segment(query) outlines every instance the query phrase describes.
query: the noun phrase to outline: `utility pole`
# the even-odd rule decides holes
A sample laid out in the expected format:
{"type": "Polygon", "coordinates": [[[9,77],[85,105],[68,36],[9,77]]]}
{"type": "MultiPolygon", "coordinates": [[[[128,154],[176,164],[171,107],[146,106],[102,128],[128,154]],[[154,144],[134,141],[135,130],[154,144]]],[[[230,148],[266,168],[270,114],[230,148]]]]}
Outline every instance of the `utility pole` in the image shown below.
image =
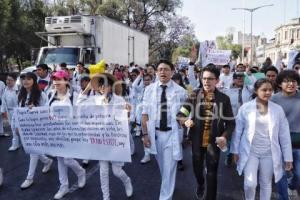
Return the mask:
{"type": "Polygon", "coordinates": [[[251,67],[253,63],[253,54],[254,56],[253,51],[254,53],[253,44],[253,12],[254,12],[259,9],[265,7],[273,6],[273,4],[269,4],[271,5],[265,5],[253,8],[232,8],[232,10],[242,10],[247,11],[251,13],[251,31],[250,35],[251,39],[251,48],[250,61],[249,65],[250,64],[251,67]]]}

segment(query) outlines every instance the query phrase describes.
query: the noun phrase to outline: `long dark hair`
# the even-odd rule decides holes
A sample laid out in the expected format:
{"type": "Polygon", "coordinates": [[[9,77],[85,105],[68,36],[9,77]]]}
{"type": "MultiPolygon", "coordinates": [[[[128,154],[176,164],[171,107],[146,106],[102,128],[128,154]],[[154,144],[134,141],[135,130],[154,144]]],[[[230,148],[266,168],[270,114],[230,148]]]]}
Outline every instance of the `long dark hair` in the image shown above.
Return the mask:
{"type": "Polygon", "coordinates": [[[186,89],[185,85],[184,84],[183,79],[180,73],[176,73],[172,76],[172,80],[174,80],[172,81],[179,80],[179,84],[182,88],[186,89]]]}
{"type": "Polygon", "coordinates": [[[260,87],[264,84],[267,83],[271,84],[271,86],[273,86],[271,81],[265,78],[260,78],[262,79],[259,79],[255,82],[254,87],[254,91],[252,95],[252,97],[254,100],[257,96],[255,92],[257,92],[260,87]]]}
{"type": "MultiPolygon", "coordinates": [[[[37,76],[34,74],[36,73],[28,72],[24,75],[24,79],[33,79],[33,85],[31,90],[29,99],[28,104],[29,105],[39,106],[39,104],[41,97],[41,91],[37,83],[37,76]]],[[[22,106],[20,107],[25,107],[25,105],[27,97],[27,90],[22,86],[19,93],[18,98],[18,103],[22,106]]]]}

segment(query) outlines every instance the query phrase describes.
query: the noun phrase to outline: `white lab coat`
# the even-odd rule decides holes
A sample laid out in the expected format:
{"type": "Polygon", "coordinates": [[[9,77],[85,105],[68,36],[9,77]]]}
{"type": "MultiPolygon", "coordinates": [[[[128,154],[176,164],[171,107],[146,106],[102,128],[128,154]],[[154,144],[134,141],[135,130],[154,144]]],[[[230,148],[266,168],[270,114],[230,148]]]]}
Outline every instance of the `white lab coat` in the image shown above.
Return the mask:
{"type": "Polygon", "coordinates": [[[2,102],[1,109],[1,113],[7,113],[8,115],[8,119],[10,124],[11,124],[13,113],[14,108],[18,107],[18,90],[16,85],[15,87],[11,88],[6,87],[2,96],[2,102]]]}
{"type": "MultiPolygon", "coordinates": [[[[109,161],[99,161],[100,169],[100,178],[101,186],[103,197],[103,199],[110,199],[109,182],[109,161]]],[[[80,94],[77,100],[77,104],[82,105],[106,105],[106,103],[104,103],[104,96],[99,94],[98,94],[91,96],[80,94]]],[[[125,164],[122,162],[111,161],[112,165],[112,170],[115,176],[116,176],[122,181],[124,185],[131,184],[130,179],[122,168],[122,166],[125,164]]],[[[125,108],[126,102],[123,98],[114,94],[113,94],[109,103],[108,102],[109,105],[120,106],[125,108]]]]}
{"type": "MultiPolygon", "coordinates": [[[[79,164],[76,160],[72,158],[58,157],[57,156],[58,165],[58,169],[59,179],[61,186],[66,186],[67,188],[69,184],[68,177],[68,167],[71,168],[78,177],[78,179],[81,175],[85,173],[85,171],[79,164]]],[[[54,99],[55,97],[56,92],[54,89],[51,94],[50,92],[50,97],[48,103],[49,107],[63,106],[67,106],[71,107],[76,103],[77,93],[68,89],[64,99],[58,100],[54,99]]]]}
{"type": "Polygon", "coordinates": [[[18,147],[19,145],[19,137],[16,133],[16,129],[15,116],[13,119],[15,108],[19,107],[18,106],[18,89],[16,85],[12,88],[10,88],[6,87],[2,97],[1,113],[7,113],[8,119],[9,124],[10,124],[13,135],[12,146],[14,147],[18,147]]]}
{"type": "MultiPolygon", "coordinates": [[[[268,105],[269,121],[268,119],[269,127],[269,132],[271,144],[271,148],[273,164],[273,170],[275,178],[275,182],[278,182],[281,178],[283,174],[283,160],[286,162],[293,162],[290,134],[288,122],[286,118],[285,114],[282,108],[278,105],[270,101],[269,100],[268,105]]],[[[237,164],[237,170],[240,176],[244,169],[249,157],[251,146],[252,141],[255,133],[255,126],[257,107],[256,99],[255,99],[245,104],[240,108],[236,122],[235,134],[233,135],[231,147],[231,153],[239,155],[239,160],[237,164]]]]}
{"type": "MultiPolygon", "coordinates": [[[[171,80],[172,85],[169,89],[170,89],[169,93],[174,94],[173,96],[167,96],[167,101],[170,106],[171,113],[171,117],[172,139],[172,152],[174,160],[182,160],[182,144],[181,146],[182,138],[182,132],[179,131],[179,125],[176,119],[176,115],[179,111],[182,104],[187,98],[187,91],[173,81],[171,80]]],[[[152,154],[157,154],[157,150],[155,142],[156,122],[157,117],[158,101],[160,102],[160,98],[161,94],[157,94],[157,88],[161,86],[159,86],[160,82],[158,81],[146,87],[143,99],[143,114],[148,114],[149,121],[147,126],[150,139],[151,143],[150,152],[152,154]]]]}
{"type": "MultiPolygon", "coordinates": [[[[4,83],[1,81],[0,82],[0,97],[2,97],[5,90],[5,86],[6,87],[4,83]]],[[[3,126],[3,122],[2,115],[0,115],[0,134],[3,134],[4,132],[3,126]]]]}
{"type": "MultiPolygon", "coordinates": [[[[224,93],[228,96],[229,96],[233,112],[234,116],[236,116],[240,107],[238,100],[239,94],[239,88],[232,88],[234,87],[226,89],[226,88],[220,90],[224,93]]],[[[251,100],[252,99],[251,97],[253,93],[253,90],[248,86],[244,86],[242,90],[242,100],[243,104],[251,100]]]]}

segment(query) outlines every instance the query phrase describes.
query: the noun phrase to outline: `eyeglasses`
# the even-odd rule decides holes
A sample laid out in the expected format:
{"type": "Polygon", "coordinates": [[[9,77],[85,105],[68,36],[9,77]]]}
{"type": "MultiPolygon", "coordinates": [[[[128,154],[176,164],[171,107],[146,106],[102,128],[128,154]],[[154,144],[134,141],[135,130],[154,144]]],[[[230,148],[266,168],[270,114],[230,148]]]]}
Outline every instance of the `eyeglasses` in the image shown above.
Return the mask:
{"type": "Polygon", "coordinates": [[[216,79],[217,78],[209,77],[202,77],[202,80],[205,81],[212,81],[216,79]]]}
{"type": "Polygon", "coordinates": [[[286,83],[291,83],[296,84],[298,82],[295,80],[289,79],[285,79],[281,82],[286,83]]]}

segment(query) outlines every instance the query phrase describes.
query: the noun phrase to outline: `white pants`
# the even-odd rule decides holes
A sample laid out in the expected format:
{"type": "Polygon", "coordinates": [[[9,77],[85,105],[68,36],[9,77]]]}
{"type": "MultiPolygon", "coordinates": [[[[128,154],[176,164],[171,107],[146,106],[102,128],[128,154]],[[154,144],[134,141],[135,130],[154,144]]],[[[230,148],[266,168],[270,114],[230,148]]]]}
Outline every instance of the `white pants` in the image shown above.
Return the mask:
{"type": "Polygon", "coordinates": [[[0,135],[4,134],[3,122],[3,118],[1,112],[0,114],[0,135]]]}
{"type": "Polygon", "coordinates": [[[13,110],[9,111],[8,112],[8,120],[11,127],[12,133],[13,133],[12,146],[14,147],[18,147],[20,146],[20,142],[19,135],[17,135],[16,130],[15,119],[13,119],[13,110]]]}
{"type": "Polygon", "coordinates": [[[257,173],[259,172],[260,195],[260,200],[271,200],[272,186],[273,168],[273,164],[272,157],[259,157],[250,153],[249,158],[245,167],[244,172],[244,183],[245,199],[248,200],[254,200],[255,198],[256,189],[257,183],[257,173]]]}
{"type": "Polygon", "coordinates": [[[29,168],[28,172],[27,177],[26,179],[31,180],[33,180],[35,173],[38,162],[39,159],[40,161],[41,159],[42,163],[46,164],[50,162],[50,160],[47,156],[43,155],[34,154],[30,154],[30,161],[29,168]]]}
{"type": "Polygon", "coordinates": [[[69,186],[68,177],[68,167],[70,167],[74,172],[77,176],[79,176],[83,175],[84,171],[84,170],[77,161],[71,158],[69,158],[57,157],[58,165],[59,180],[62,187],[63,186],[69,186]]]}
{"type": "MultiPolygon", "coordinates": [[[[100,179],[101,187],[103,195],[103,200],[108,200],[110,199],[109,184],[109,161],[99,161],[100,169],[100,179]]],[[[130,179],[122,168],[123,164],[124,163],[116,162],[112,162],[112,168],[113,174],[117,177],[122,181],[124,185],[129,183],[130,179]]]]}
{"type": "Polygon", "coordinates": [[[135,145],[132,134],[129,134],[130,146],[131,154],[132,156],[135,152],[135,145]]]}
{"type": "Polygon", "coordinates": [[[173,155],[172,146],[171,136],[172,132],[171,131],[165,132],[156,131],[156,137],[157,135],[156,143],[157,153],[156,157],[159,167],[162,178],[162,182],[160,192],[159,200],[172,200],[172,198],[175,186],[177,167],[177,161],[173,159],[173,155]]]}

